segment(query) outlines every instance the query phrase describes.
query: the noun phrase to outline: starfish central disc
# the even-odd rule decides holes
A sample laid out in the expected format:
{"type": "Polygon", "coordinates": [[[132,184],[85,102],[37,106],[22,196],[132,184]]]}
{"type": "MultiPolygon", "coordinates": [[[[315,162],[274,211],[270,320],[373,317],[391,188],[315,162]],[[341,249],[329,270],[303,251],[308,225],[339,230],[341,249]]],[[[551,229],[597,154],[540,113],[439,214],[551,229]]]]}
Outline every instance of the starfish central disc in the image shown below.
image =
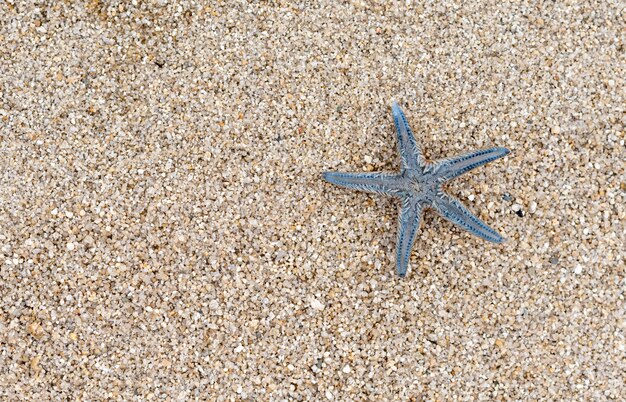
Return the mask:
{"type": "Polygon", "coordinates": [[[412,181],[411,179],[410,187],[413,192],[418,193],[422,191],[423,189],[423,188],[419,181],[418,181],[414,179],[412,181]]]}

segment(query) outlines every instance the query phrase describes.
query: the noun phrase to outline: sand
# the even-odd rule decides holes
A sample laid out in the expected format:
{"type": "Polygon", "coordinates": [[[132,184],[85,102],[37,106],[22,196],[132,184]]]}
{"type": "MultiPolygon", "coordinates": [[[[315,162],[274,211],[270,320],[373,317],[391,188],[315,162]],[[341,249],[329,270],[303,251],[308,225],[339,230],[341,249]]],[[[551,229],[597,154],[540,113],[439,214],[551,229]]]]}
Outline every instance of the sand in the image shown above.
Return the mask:
{"type": "Polygon", "coordinates": [[[626,394],[625,144],[626,66],[624,6],[617,2],[556,2],[539,6],[532,2],[313,2],[80,1],[30,2],[7,0],[0,8],[0,400],[306,400],[331,401],[622,400],[626,394]],[[507,146],[513,153],[456,180],[448,189],[507,239],[503,246],[483,242],[427,211],[405,280],[394,275],[397,202],[390,198],[345,190],[321,181],[321,172],[395,170],[399,167],[390,104],[395,98],[401,105],[428,158],[436,159],[483,147],[507,146]]]}

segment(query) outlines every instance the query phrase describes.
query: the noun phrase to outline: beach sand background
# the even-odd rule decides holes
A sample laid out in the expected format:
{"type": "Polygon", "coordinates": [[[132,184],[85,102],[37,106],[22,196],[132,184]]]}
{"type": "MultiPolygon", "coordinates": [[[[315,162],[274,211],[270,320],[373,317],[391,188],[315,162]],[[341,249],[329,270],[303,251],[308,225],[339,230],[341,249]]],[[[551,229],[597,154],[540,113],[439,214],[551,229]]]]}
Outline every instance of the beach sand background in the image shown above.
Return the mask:
{"type": "Polygon", "coordinates": [[[0,4],[0,399],[5,400],[562,400],[623,400],[626,394],[625,152],[626,24],[623,3],[582,1],[536,2],[333,2],[60,1],[31,2],[7,0],[0,4]],[[321,172],[396,170],[399,166],[390,106],[393,99],[400,103],[428,159],[436,159],[491,145],[511,148],[512,154],[455,180],[448,190],[509,240],[501,246],[483,242],[427,211],[415,245],[406,279],[394,275],[397,203],[394,199],[346,190],[321,181],[321,172]]]}

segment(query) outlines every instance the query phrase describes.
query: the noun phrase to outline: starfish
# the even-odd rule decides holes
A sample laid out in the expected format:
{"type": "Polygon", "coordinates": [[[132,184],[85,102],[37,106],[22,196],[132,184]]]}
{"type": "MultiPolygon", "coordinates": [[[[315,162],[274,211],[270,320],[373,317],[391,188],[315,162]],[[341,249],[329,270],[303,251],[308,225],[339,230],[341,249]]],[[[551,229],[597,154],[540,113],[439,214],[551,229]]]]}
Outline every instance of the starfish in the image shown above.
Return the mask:
{"type": "Polygon", "coordinates": [[[398,276],[405,277],[411,252],[422,218],[423,211],[427,208],[433,209],[442,217],[474,235],[494,243],[500,243],[504,241],[503,237],[470,212],[459,200],[443,191],[444,183],[487,163],[511,153],[507,148],[497,147],[474,151],[432,162],[427,161],[415,139],[404,114],[396,102],[392,103],[392,112],[397,132],[397,139],[401,162],[401,170],[397,173],[376,172],[372,173],[358,173],[326,172],[322,175],[326,181],[342,187],[396,197],[401,200],[401,204],[396,251],[396,268],[398,276]]]}

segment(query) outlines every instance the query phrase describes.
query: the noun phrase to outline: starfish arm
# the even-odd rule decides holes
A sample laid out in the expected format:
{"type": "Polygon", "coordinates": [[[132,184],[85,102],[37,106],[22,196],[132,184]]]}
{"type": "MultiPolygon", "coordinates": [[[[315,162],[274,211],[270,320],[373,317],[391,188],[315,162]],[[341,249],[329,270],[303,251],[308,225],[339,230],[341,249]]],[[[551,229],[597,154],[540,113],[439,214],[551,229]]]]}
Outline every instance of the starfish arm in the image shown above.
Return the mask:
{"type": "Polygon", "coordinates": [[[434,163],[429,170],[433,171],[435,175],[441,178],[445,181],[450,180],[478,167],[505,156],[511,152],[507,148],[499,147],[495,147],[493,148],[469,152],[464,154],[449,158],[443,159],[434,163]]]}
{"type": "Polygon", "coordinates": [[[324,172],[323,178],[330,183],[347,188],[352,189],[386,195],[397,196],[402,193],[404,186],[403,178],[399,174],[377,172],[373,173],[355,173],[333,172],[324,172]]]}
{"type": "Polygon", "coordinates": [[[423,204],[419,202],[414,202],[407,196],[403,201],[399,219],[399,224],[396,255],[396,265],[397,273],[400,277],[404,277],[408,268],[412,247],[416,238],[416,234],[420,226],[423,208],[423,204]]]}
{"type": "Polygon", "coordinates": [[[415,139],[411,129],[405,116],[401,109],[396,102],[393,102],[392,107],[392,112],[396,128],[399,152],[401,157],[402,169],[415,169],[422,168],[425,164],[421,149],[415,139]]]}
{"type": "Polygon", "coordinates": [[[442,194],[435,199],[432,206],[437,213],[449,221],[474,235],[489,241],[496,243],[500,243],[504,241],[503,237],[470,212],[458,199],[447,194],[442,194]]]}

